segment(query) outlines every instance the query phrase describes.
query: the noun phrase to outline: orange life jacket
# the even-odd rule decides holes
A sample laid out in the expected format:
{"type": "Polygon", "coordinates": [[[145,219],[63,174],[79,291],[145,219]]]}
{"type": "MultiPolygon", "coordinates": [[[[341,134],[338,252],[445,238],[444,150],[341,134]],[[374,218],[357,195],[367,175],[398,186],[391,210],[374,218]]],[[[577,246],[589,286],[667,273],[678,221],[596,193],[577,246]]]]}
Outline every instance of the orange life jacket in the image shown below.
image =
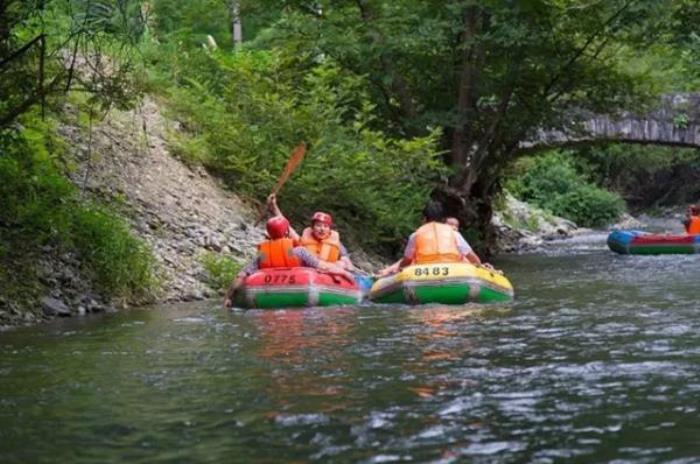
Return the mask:
{"type": "Polygon", "coordinates": [[[258,265],[260,269],[279,267],[298,267],[303,265],[302,261],[292,253],[295,245],[294,239],[286,238],[280,239],[266,240],[258,245],[259,257],[258,265]]]}
{"type": "Polygon", "coordinates": [[[415,241],[414,264],[418,264],[438,262],[459,262],[461,258],[454,231],[451,227],[445,224],[434,222],[429,222],[418,229],[415,234],[415,241]]]}
{"type": "Polygon", "coordinates": [[[700,234],[700,216],[691,216],[687,226],[686,229],[687,234],[700,234]]]}
{"type": "Polygon", "coordinates": [[[331,230],[329,237],[322,240],[315,238],[310,227],[306,227],[303,231],[300,241],[300,244],[320,259],[331,263],[339,261],[340,255],[340,241],[338,231],[331,230]]]}

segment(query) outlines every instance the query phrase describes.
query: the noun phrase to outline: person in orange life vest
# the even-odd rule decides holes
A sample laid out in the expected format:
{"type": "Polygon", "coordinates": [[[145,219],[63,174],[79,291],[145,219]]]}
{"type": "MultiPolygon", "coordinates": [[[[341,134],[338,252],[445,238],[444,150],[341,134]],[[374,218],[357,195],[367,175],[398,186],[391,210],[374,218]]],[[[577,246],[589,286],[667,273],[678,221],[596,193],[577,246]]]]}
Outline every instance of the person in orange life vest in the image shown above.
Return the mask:
{"type": "MultiPolygon", "coordinates": [[[[476,266],[481,265],[488,268],[494,268],[488,263],[482,263],[478,256],[474,252],[469,244],[459,231],[459,219],[451,216],[445,218],[445,224],[452,228],[457,236],[458,248],[465,250],[469,250],[466,255],[462,256],[462,260],[470,262],[476,266]]],[[[403,258],[391,265],[379,271],[376,275],[376,277],[382,277],[399,272],[403,258]]]]}
{"type": "MultiPolygon", "coordinates": [[[[312,221],[311,226],[304,229],[300,237],[293,229],[291,233],[291,238],[298,238],[300,245],[308,250],[321,260],[331,263],[335,263],[344,268],[350,270],[354,270],[355,268],[350,259],[347,250],[340,240],[338,232],[331,228],[333,223],[331,215],[323,212],[318,211],[312,217],[312,221]]],[[[277,204],[275,195],[273,194],[268,197],[268,206],[272,214],[282,216],[283,215],[277,204]]]]}
{"type": "Polygon", "coordinates": [[[290,228],[288,220],[282,216],[274,216],[267,221],[266,228],[269,238],[258,245],[258,256],[244,267],[238,274],[227,291],[223,305],[228,309],[232,305],[235,295],[247,276],[260,269],[280,267],[296,267],[303,266],[315,268],[328,273],[340,275],[352,281],[353,277],[348,271],[334,264],[321,261],[311,253],[302,247],[298,246],[298,242],[290,236],[290,228]]]}
{"type": "Polygon", "coordinates": [[[441,204],[430,201],[423,210],[424,224],[410,236],[405,248],[403,258],[396,263],[379,271],[378,276],[382,277],[398,271],[402,268],[411,264],[418,264],[434,262],[459,262],[464,260],[476,265],[481,265],[481,261],[463,237],[454,228],[455,217],[452,226],[439,222],[443,214],[441,204]]]}
{"type": "Polygon", "coordinates": [[[700,207],[696,205],[690,205],[687,210],[685,219],[683,223],[687,234],[700,234],[700,207]]]}

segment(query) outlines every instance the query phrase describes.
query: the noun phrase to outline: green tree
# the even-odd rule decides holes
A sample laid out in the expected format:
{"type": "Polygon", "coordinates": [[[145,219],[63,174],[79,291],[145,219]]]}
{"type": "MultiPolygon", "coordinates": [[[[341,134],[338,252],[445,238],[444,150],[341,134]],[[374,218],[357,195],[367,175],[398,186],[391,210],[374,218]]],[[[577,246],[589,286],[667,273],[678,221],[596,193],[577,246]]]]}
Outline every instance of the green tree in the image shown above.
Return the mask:
{"type": "Polygon", "coordinates": [[[290,2],[277,25],[258,37],[256,46],[294,49],[299,70],[330,57],[350,72],[367,77],[382,128],[400,136],[424,134],[427,127],[444,127],[442,146],[447,152],[443,160],[453,173],[432,192],[452,213],[468,223],[480,225],[485,238],[490,238],[487,224],[491,214],[491,199],[498,190],[502,170],[521,153],[521,142],[532,137],[539,128],[560,128],[572,122],[572,108],[607,113],[639,105],[639,95],[647,94],[642,75],[636,75],[624,62],[630,54],[669,37],[670,32],[680,30],[679,18],[698,11],[694,1],[616,0],[605,2],[589,2],[578,0],[473,0],[427,1],[405,0],[360,0],[341,2],[320,1],[310,10],[305,2],[290,2]]]}
{"type": "Polygon", "coordinates": [[[330,59],[309,67],[302,76],[289,66],[290,55],[275,51],[206,52],[200,48],[175,54],[165,67],[169,75],[177,75],[176,85],[169,89],[170,105],[173,115],[182,125],[186,136],[174,136],[172,150],[189,162],[202,162],[219,175],[236,191],[249,197],[262,199],[269,194],[291,150],[302,139],[310,145],[302,165],[286,184],[280,201],[285,212],[298,222],[306,223],[312,212],[319,209],[332,210],[340,227],[359,231],[356,237],[362,244],[390,248],[397,245],[396,236],[409,233],[419,218],[421,204],[430,191],[437,176],[444,173],[435,146],[440,131],[432,131],[422,137],[406,138],[390,137],[376,128],[374,109],[366,90],[368,84],[364,78],[345,71],[330,59]]]}
{"type": "Polygon", "coordinates": [[[63,143],[56,133],[56,114],[64,107],[70,92],[80,92],[92,117],[101,110],[104,114],[113,106],[124,107],[132,105],[140,95],[140,87],[136,71],[136,44],[146,29],[141,2],[134,0],[38,0],[32,1],[0,0],[0,287],[13,297],[24,298],[40,289],[35,272],[44,246],[57,252],[73,251],[80,257],[83,276],[93,282],[95,288],[110,296],[135,301],[150,297],[156,286],[153,256],[145,244],[133,237],[126,223],[107,208],[84,198],[64,175],[65,164],[63,143]]]}
{"type": "Polygon", "coordinates": [[[144,30],[141,2],[136,0],[38,0],[32,1],[9,0],[0,2],[0,91],[0,128],[7,126],[38,103],[44,110],[47,104],[63,102],[60,98],[72,90],[88,92],[93,100],[105,108],[131,104],[138,95],[135,79],[135,45],[144,30]],[[58,97],[57,102],[49,101],[58,97]]]}
{"type": "Polygon", "coordinates": [[[157,36],[162,40],[177,40],[194,47],[198,47],[207,42],[207,35],[212,36],[221,48],[227,49],[233,46],[232,30],[236,14],[242,24],[243,40],[252,40],[261,30],[278,20],[285,3],[251,0],[153,0],[148,3],[152,22],[156,25],[157,36]]]}

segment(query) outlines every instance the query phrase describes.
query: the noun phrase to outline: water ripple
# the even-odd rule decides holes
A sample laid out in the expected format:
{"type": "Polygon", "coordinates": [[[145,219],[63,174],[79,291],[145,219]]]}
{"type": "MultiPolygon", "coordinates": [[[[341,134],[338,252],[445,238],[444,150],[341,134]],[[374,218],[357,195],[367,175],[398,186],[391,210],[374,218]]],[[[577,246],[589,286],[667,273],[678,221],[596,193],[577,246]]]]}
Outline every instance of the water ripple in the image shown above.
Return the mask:
{"type": "Polygon", "coordinates": [[[91,324],[91,318],[0,334],[0,454],[5,462],[250,462],[479,462],[697,462],[698,398],[700,391],[700,317],[696,285],[700,278],[700,257],[626,257],[610,254],[599,241],[579,242],[573,252],[562,247],[545,253],[503,258],[499,263],[515,285],[518,296],[513,304],[486,308],[374,306],[301,310],[231,312],[219,310],[219,302],[184,305],[163,310],[120,313],[91,324]]]}

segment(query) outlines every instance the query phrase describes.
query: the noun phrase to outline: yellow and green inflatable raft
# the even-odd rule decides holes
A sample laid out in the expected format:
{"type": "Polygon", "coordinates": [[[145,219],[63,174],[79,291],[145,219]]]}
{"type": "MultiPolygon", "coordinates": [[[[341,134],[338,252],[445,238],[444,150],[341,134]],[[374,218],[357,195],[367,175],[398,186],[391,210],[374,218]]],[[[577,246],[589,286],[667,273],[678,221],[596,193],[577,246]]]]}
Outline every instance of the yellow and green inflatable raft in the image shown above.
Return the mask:
{"type": "Polygon", "coordinates": [[[465,263],[432,263],[407,267],[398,273],[378,279],[371,288],[369,297],[371,301],[379,303],[393,303],[416,304],[433,303],[450,304],[481,303],[503,302],[512,300],[514,294],[512,285],[506,277],[497,272],[465,263]]]}

